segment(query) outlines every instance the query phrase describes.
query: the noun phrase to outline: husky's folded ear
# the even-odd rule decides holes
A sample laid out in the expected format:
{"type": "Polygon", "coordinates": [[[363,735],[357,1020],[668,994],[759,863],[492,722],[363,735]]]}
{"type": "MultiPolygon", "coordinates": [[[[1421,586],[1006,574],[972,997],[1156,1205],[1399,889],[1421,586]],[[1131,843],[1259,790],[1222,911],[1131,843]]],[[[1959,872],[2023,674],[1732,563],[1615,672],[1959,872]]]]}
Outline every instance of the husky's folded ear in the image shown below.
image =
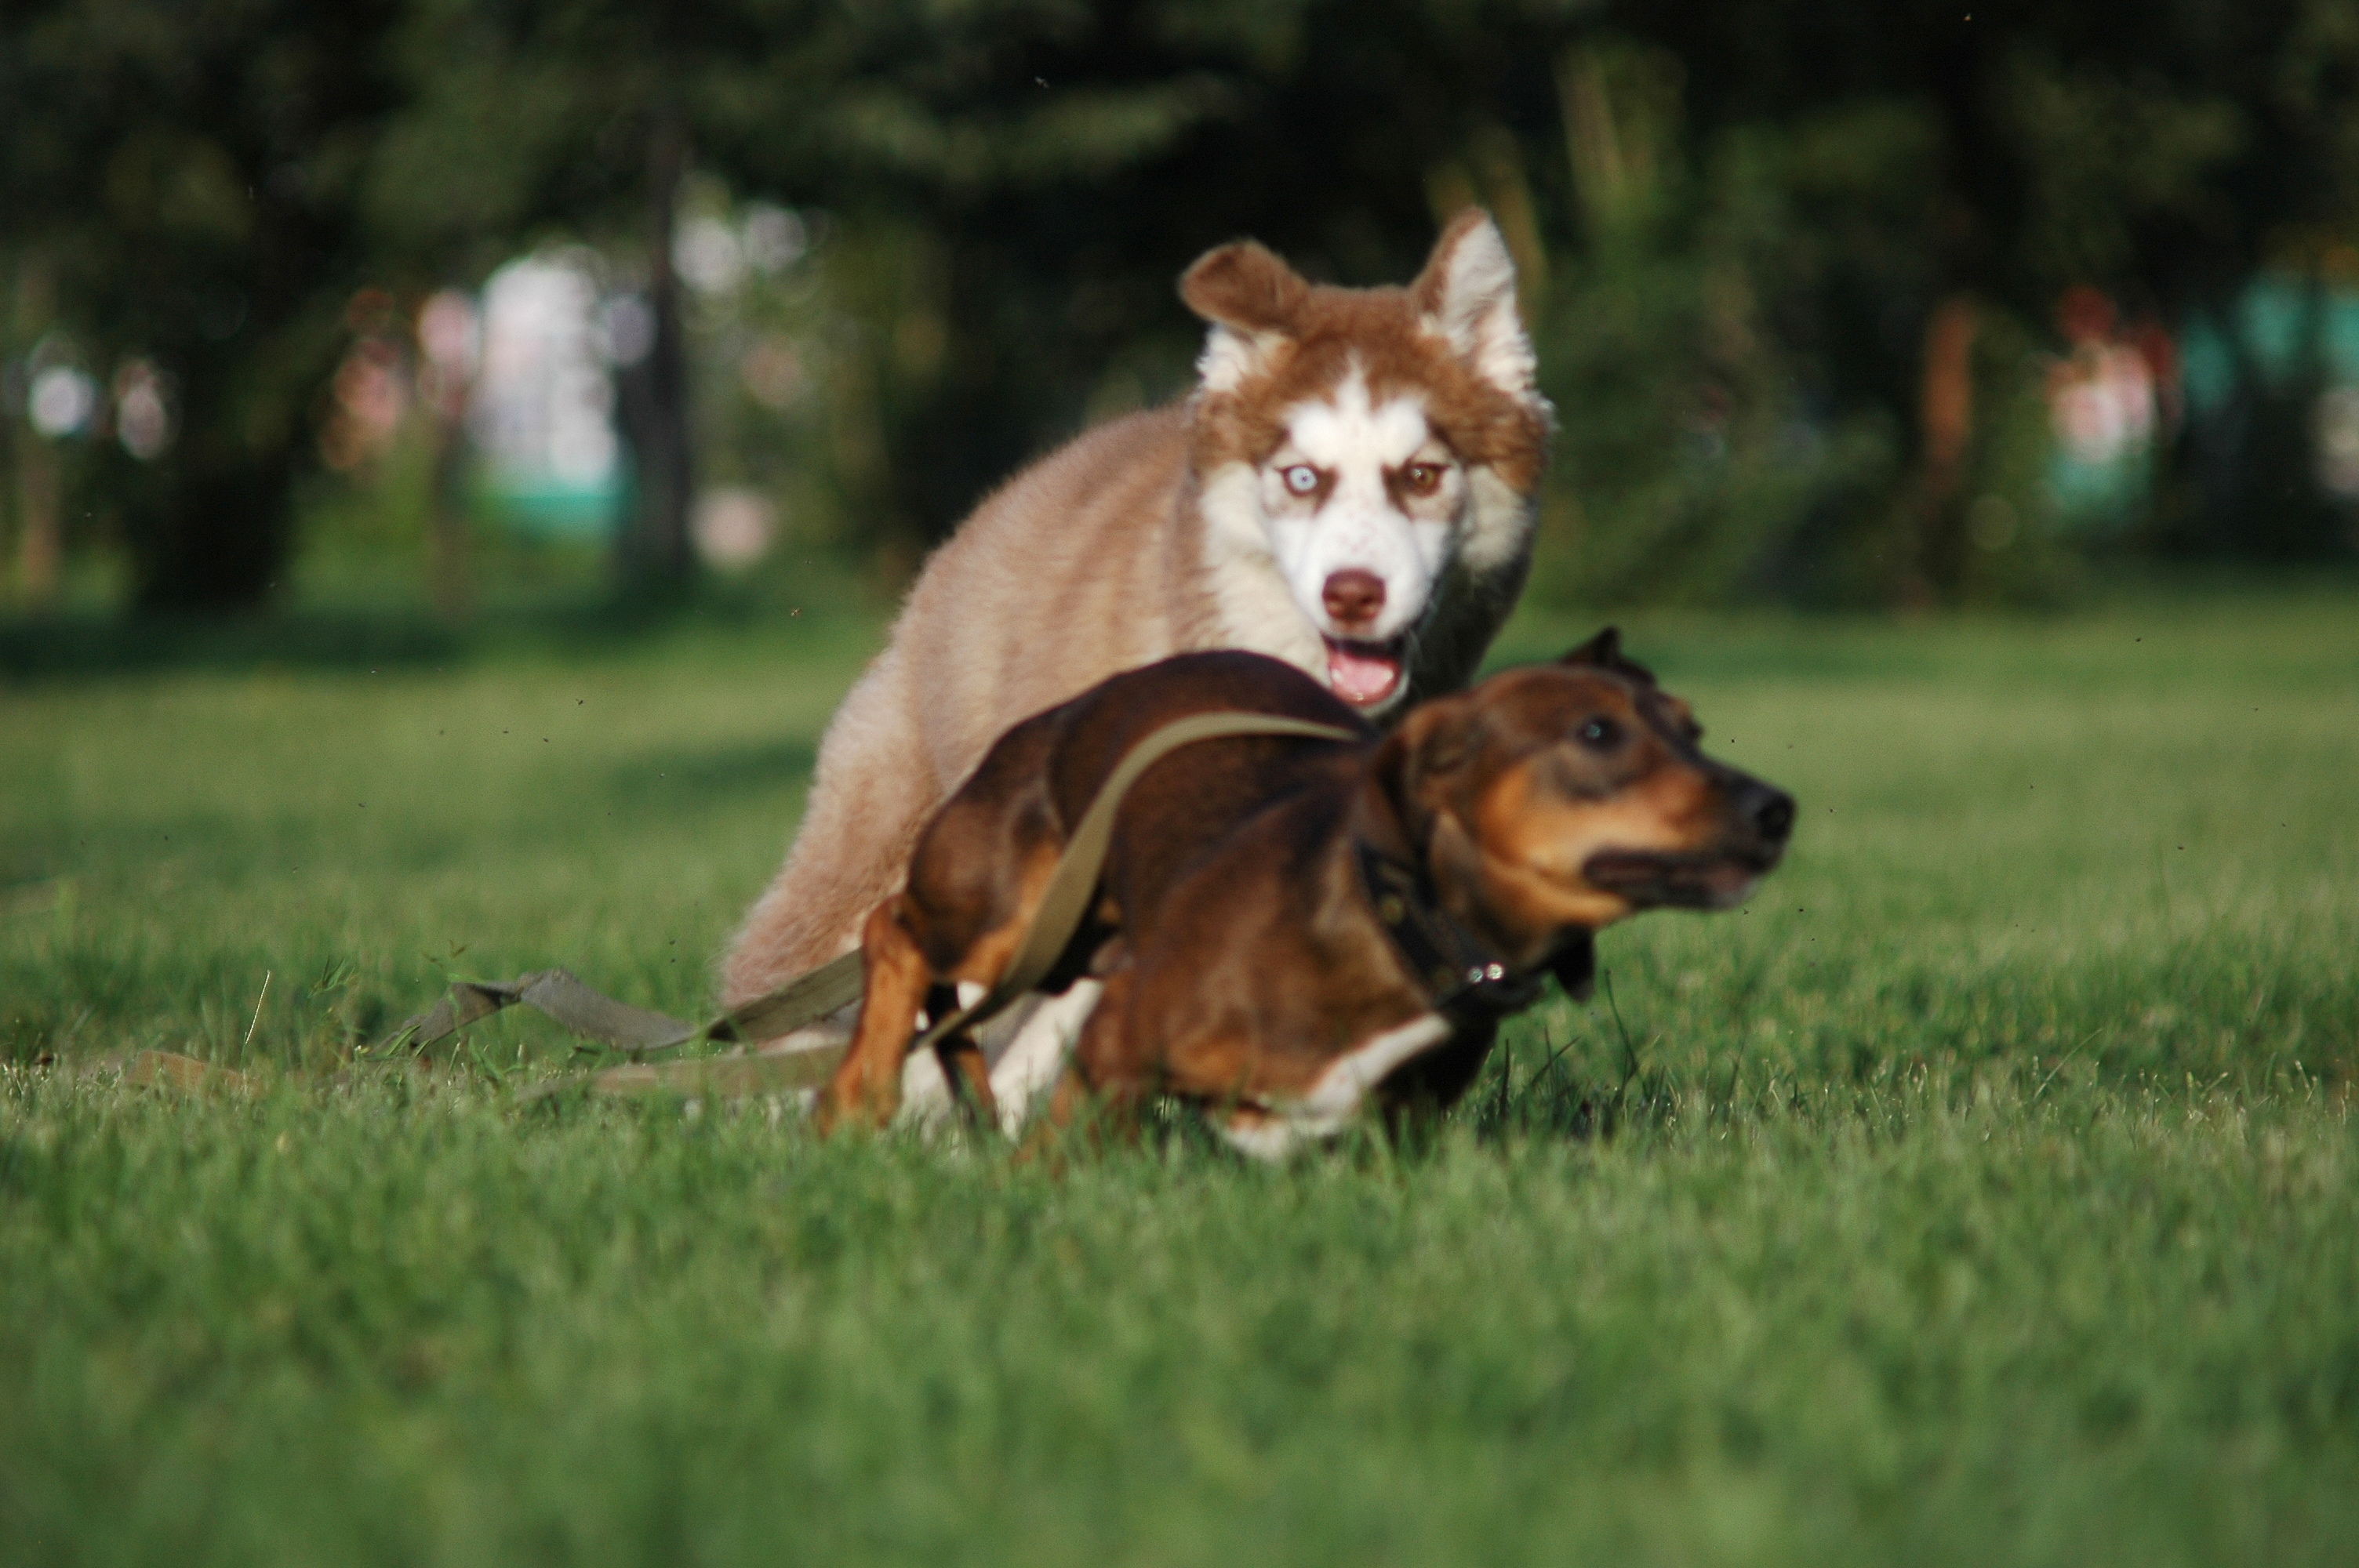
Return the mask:
{"type": "Polygon", "coordinates": [[[1428,328],[1444,337],[1484,379],[1514,396],[1532,395],[1537,362],[1517,314],[1515,268],[1500,232],[1485,211],[1470,208],[1448,224],[1411,291],[1428,328]]]}
{"type": "Polygon", "coordinates": [[[1201,257],[1182,275],[1179,289],[1186,305],[1213,326],[1198,367],[1204,384],[1215,390],[1232,390],[1248,376],[1266,369],[1277,341],[1291,335],[1310,287],[1280,258],[1256,242],[1245,241],[1221,246],[1201,257]]]}
{"type": "Polygon", "coordinates": [[[1310,287],[1283,260],[1255,241],[1240,241],[1218,247],[1198,259],[1180,278],[1180,290],[1186,304],[1205,320],[1247,332],[1288,331],[1308,294],[1310,287]]]}
{"type": "Polygon", "coordinates": [[[1566,665],[1601,667],[1651,685],[1657,684],[1655,676],[1649,668],[1624,656],[1620,650],[1618,628],[1609,625],[1585,643],[1569,652],[1560,662],[1566,665]]]}

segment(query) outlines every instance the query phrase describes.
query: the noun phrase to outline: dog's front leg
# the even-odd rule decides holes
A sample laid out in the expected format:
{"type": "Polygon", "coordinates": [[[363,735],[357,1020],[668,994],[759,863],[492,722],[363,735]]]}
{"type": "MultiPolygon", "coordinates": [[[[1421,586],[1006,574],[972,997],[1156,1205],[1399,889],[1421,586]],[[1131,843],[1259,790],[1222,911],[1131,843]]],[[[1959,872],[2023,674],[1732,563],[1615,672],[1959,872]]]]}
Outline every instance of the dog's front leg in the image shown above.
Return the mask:
{"type": "Polygon", "coordinates": [[[1137,1110],[1149,1087],[1147,1076],[1131,1061],[1125,1036],[1126,1004],[1132,972],[1125,965],[1105,979],[1041,1119],[1023,1149],[1027,1159],[1060,1150],[1071,1138],[1086,1132],[1093,1143],[1108,1138],[1135,1141],[1138,1133],[1137,1110]]]}
{"type": "Polygon", "coordinates": [[[906,895],[895,894],[878,904],[867,918],[863,939],[864,992],[853,1041],[821,1098],[813,1120],[822,1133],[850,1120],[879,1128],[890,1120],[899,1105],[904,1064],[915,1030],[917,1017],[932,979],[930,969],[905,920],[906,895]]]}
{"type": "Polygon", "coordinates": [[[940,1041],[933,1049],[954,1097],[974,1129],[986,1133],[997,1133],[1002,1120],[995,1102],[990,1067],[983,1050],[971,1031],[962,1030],[940,1041]]]}

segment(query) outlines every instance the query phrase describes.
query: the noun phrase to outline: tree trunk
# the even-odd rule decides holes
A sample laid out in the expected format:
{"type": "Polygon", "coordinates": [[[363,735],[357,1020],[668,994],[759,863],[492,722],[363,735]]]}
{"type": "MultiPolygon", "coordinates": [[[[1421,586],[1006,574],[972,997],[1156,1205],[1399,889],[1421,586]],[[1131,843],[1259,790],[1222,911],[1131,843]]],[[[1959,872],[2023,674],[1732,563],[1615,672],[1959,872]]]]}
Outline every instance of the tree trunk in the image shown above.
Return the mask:
{"type": "Polygon", "coordinates": [[[619,390],[625,437],[633,452],[635,473],[635,512],[623,535],[622,568],[625,585],[636,589],[664,589],[685,581],[693,567],[689,520],[693,493],[687,356],[679,282],[672,256],[679,190],[687,167],[686,136],[674,116],[658,120],[650,143],[650,267],[647,296],[655,330],[646,360],[627,369],[619,390]]]}
{"type": "Polygon", "coordinates": [[[136,575],[135,603],[143,611],[222,611],[255,608],[273,591],[287,558],[292,533],[292,455],[282,450],[223,454],[190,453],[185,461],[176,452],[157,465],[163,472],[136,477],[121,488],[131,494],[126,509],[136,575]]]}
{"type": "Polygon", "coordinates": [[[1896,594],[1901,608],[1917,609],[1954,599],[1962,586],[1964,571],[1961,488],[1973,430],[1973,351],[1979,327],[1973,297],[1961,292],[1945,298],[1929,317],[1923,337],[1919,416],[1921,467],[1914,500],[1913,541],[1903,563],[1896,594]]]}
{"type": "Polygon", "coordinates": [[[468,447],[462,420],[442,417],[438,411],[434,433],[435,449],[431,479],[432,491],[428,523],[429,581],[436,611],[447,622],[462,622],[472,616],[473,600],[469,564],[470,535],[465,484],[468,447]]]}
{"type": "MultiPolygon", "coordinates": [[[[15,495],[0,495],[0,514],[14,504],[16,600],[21,608],[37,611],[49,607],[58,594],[62,567],[62,504],[60,461],[54,445],[31,427],[22,404],[0,411],[0,472],[14,473],[15,495]]],[[[0,355],[19,362],[54,313],[54,290],[49,269],[35,257],[21,254],[15,258],[5,315],[0,315],[0,355]]]]}
{"type": "Polygon", "coordinates": [[[59,470],[55,453],[48,442],[27,431],[16,435],[17,485],[17,578],[19,600],[27,610],[47,609],[57,596],[61,570],[62,535],[59,470]]]}
{"type": "MultiPolygon", "coordinates": [[[[118,499],[134,571],[133,599],[140,611],[233,611],[256,608],[274,591],[288,560],[294,538],[294,487],[301,441],[309,438],[293,393],[256,394],[248,367],[260,353],[280,346],[263,337],[210,345],[191,336],[179,344],[158,344],[158,359],[179,373],[184,392],[181,427],[168,448],[152,461],[138,461],[115,446],[95,454],[104,493],[118,499]]],[[[317,386],[314,377],[288,374],[288,386],[317,386]]]]}

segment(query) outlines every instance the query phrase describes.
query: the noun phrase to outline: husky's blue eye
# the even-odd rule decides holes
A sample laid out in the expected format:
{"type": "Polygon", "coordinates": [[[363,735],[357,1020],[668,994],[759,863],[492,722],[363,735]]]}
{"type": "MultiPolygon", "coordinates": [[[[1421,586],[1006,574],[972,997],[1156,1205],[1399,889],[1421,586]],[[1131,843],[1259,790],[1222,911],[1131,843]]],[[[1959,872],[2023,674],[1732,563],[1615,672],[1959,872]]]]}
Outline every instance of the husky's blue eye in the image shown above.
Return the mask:
{"type": "Polygon", "coordinates": [[[1319,477],[1315,469],[1308,465],[1292,465],[1284,470],[1282,477],[1288,490],[1296,495],[1309,495],[1319,487],[1319,477]]]}
{"type": "Polygon", "coordinates": [[[1610,719],[1597,717],[1590,719],[1578,730],[1578,737],[1584,745],[1593,750],[1609,750],[1620,741],[1622,732],[1620,727],[1610,719]]]}

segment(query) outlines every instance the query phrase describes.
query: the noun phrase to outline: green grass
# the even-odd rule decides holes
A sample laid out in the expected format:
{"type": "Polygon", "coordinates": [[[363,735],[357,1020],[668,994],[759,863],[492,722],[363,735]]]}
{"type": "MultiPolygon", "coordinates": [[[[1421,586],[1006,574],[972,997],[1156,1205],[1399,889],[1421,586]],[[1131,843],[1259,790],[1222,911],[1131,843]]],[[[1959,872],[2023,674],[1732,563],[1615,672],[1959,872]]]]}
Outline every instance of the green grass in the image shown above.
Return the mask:
{"type": "MultiPolygon", "coordinates": [[[[2359,592],[2328,589],[2127,600],[2076,619],[1922,623],[1641,618],[1627,640],[1701,711],[1715,750],[1796,791],[1805,819],[1790,860],[1742,915],[1649,917],[1600,939],[1614,1004],[1547,1003],[1433,1146],[1395,1152],[1365,1139],[1277,1171],[1243,1167],[1182,1130],[1050,1177],[984,1152],[895,1141],[817,1143],[767,1107],[574,1106],[518,1114],[487,1072],[323,1083],[316,1072],[458,974],[503,975],[560,961],[625,998],[689,1014],[708,1001],[708,959],[784,846],[818,727],[875,636],[849,609],[640,632],[427,639],[386,653],[245,643],[175,662],[53,658],[1,692],[0,1426],[0,1563],[2345,1563],[2359,1550],[2359,592]],[[192,1098],[72,1077],[76,1062],[142,1045],[247,1067],[259,1093],[192,1098]]],[[[503,1018],[480,1032],[479,1066],[537,1071],[566,1052],[547,1024],[503,1018]]],[[[1543,656],[1594,628],[1530,616],[1506,651],[1543,656]]]]}

